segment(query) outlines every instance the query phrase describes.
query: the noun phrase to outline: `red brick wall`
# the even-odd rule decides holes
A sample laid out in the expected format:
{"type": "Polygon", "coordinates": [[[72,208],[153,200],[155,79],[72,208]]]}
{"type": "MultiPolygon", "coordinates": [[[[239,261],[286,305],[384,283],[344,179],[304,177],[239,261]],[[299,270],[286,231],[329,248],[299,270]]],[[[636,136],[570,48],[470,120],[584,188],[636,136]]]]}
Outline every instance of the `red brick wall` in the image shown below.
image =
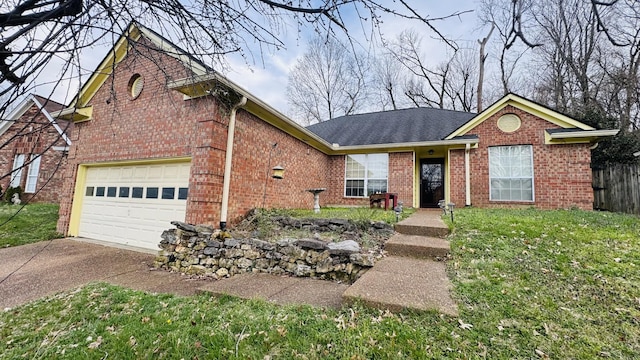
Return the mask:
{"type": "MultiPolygon", "coordinates": [[[[542,119],[511,106],[507,106],[469,132],[479,136],[480,142],[477,149],[472,149],[470,153],[471,175],[471,205],[480,207],[503,206],[533,206],[543,209],[550,209],[575,207],[591,210],[593,205],[593,193],[591,185],[590,153],[589,144],[544,145],[544,130],[559,127],[542,119]],[[489,201],[488,147],[500,145],[533,145],[534,185],[534,202],[489,201]],[[522,121],[522,127],[514,133],[505,133],[498,129],[497,120],[501,115],[512,113],[518,115],[522,121]]],[[[451,178],[451,199],[455,204],[465,204],[464,150],[452,150],[450,154],[451,178]]]]}
{"type": "Polygon", "coordinates": [[[320,203],[323,207],[333,195],[334,189],[330,187],[329,158],[321,152],[243,110],[239,110],[237,116],[235,135],[230,196],[229,218],[231,222],[253,208],[269,208],[292,208],[313,209],[313,195],[306,189],[319,188],[328,189],[320,195],[320,203]],[[273,179],[271,169],[277,165],[285,168],[284,179],[273,179]]]}
{"type": "MultiPolygon", "coordinates": [[[[414,152],[399,152],[397,153],[389,153],[388,192],[397,193],[399,201],[403,202],[405,206],[413,206],[413,200],[414,160],[414,152]]],[[[369,202],[368,198],[356,198],[344,196],[345,176],[345,155],[331,156],[330,163],[331,185],[331,196],[327,201],[330,205],[353,206],[368,206],[369,202]]]]}
{"type": "Polygon", "coordinates": [[[404,206],[410,207],[413,206],[413,191],[415,167],[414,162],[414,152],[404,152],[400,153],[389,153],[389,175],[388,192],[398,193],[398,199],[403,202],[404,206]]]}
{"type": "Polygon", "coordinates": [[[11,173],[14,160],[16,154],[25,154],[25,165],[22,172],[21,187],[25,189],[28,170],[28,162],[31,154],[41,154],[39,173],[35,193],[24,193],[22,201],[58,203],[62,185],[64,169],[66,165],[66,157],[64,151],[56,151],[51,148],[55,146],[63,147],[67,145],[58,132],[44,115],[39,111],[38,106],[34,105],[29,109],[0,137],[0,185],[4,192],[10,184],[11,173]]]}

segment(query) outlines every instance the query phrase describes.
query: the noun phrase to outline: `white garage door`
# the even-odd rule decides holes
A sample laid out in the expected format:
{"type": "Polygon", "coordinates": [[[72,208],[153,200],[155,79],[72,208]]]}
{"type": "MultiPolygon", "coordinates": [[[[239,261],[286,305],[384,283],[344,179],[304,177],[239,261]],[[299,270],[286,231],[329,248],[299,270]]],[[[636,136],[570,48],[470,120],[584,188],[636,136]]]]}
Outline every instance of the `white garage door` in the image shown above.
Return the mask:
{"type": "Polygon", "coordinates": [[[102,167],[91,167],[87,169],[85,191],[82,206],[79,230],[79,236],[150,249],[157,250],[162,231],[171,228],[170,222],[174,220],[184,221],[185,217],[190,167],[190,163],[172,163],[170,164],[156,164],[102,167]]]}

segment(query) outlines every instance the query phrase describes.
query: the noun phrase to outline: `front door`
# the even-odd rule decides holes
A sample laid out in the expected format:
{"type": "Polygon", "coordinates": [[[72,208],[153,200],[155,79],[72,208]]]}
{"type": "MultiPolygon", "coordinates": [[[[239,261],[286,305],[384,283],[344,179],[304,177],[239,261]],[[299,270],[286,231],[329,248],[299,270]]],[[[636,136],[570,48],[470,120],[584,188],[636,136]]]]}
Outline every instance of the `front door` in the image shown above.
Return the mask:
{"type": "Polygon", "coordinates": [[[422,159],[420,165],[421,182],[420,189],[420,208],[432,208],[437,207],[439,201],[444,199],[444,158],[430,158],[428,159],[422,159]]]}

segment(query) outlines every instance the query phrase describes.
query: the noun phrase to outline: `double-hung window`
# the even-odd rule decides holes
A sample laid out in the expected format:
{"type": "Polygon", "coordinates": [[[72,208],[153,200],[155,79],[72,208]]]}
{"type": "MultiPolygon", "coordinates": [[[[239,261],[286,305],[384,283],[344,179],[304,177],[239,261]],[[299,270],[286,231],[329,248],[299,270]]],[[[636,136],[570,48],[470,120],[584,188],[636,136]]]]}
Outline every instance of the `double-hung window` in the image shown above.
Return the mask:
{"type": "Polygon", "coordinates": [[[388,154],[368,154],[346,155],[345,186],[345,197],[364,197],[374,193],[382,193],[387,191],[388,173],[388,154]]]}
{"type": "Polygon", "coordinates": [[[25,160],[25,154],[16,154],[14,160],[11,174],[10,187],[17,187],[21,186],[22,177],[22,173],[25,160]]]}
{"type": "Polygon", "coordinates": [[[490,200],[499,201],[534,201],[533,149],[531,145],[520,145],[516,146],[498,146],[489,148],[489,167],[490,189],[490,200]]]}
{"type": "Polygon", "coordinates": [[[39,170],[40,166],[41,156],[36,154],[32,154],[30,158],[30,163],[28,167],[28,171],[26,183],[25,188],[25,193],[32,193],[36,192],[38,176],[39,176],[39,170]]]}

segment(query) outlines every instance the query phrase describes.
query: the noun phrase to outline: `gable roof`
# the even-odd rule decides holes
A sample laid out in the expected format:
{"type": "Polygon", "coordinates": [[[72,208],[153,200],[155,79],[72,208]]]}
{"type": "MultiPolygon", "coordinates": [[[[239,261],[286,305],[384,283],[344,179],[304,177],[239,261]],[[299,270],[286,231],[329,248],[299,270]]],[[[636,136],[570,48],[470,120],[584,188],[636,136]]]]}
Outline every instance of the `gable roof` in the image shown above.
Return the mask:
{"type": "Polygon", "coordinates": [[[156,32],[133,21],[126,31],[122,34],[108,53],[79,91],[67,108],[55,114],[56,116],[71,120],[87,120],[91,118],[92,112],[91,107],[86,107],[89,102],[113,72],[114,68],[126,57],[134,42],[138,42],[143,37],[150,41],[153,45],[166,54],[178,60],[188,69],[196,75],[203,75],[213,70],[197,59],[156,32]]]}
{"type": "Polygon", "coordinates": [[[477,114],[472,113],[433,108],[410,108],[406,109],[343,116],[308,126],[307,129],[316,134],[330,143],[345,146],[422,142],[443,140],[452,132],[465,124],[477,114]]]}
{"type": "Polygon", "coordinates": [[[548,129],[545,133],[545,142],[549,144],[572,142],[594,142],[601,138],[615,135],[619,130],[599,130],[516,94],[510,93],[497,101],[482,112],[478,114],[434,108],[416,108],[343,116],[309,126],[306,128],[334,146],[363,148],[383,144],[422,144],[438,142],[440,145],[443,141],[451,144],[466,140],[478,140],[471,130],[500,110],[509,105],[525,111],[560,127],[559,129],[548,129]]]}
{"type": "Polygon", "coordinates": [[[53,112],[59,111],[64,108],[64,105],[54,101],[38,95],[30,94],[10,113],[6,120],[2,120],[0,123],[0,135],[7,131],[13,123],[22,117],[28,110],[34,106],[36,106],[39,110],[52,125],[64,141],[69,145],[71,145],[71,141],[67,135],[66,132],[71,124],[64,120],[57,120],[50,114],[53,112]]]}
{"type": "Polygon", "coordinates": [[[509,93],[491,105],[447,136],[447,140],[459,136],[464,135],[484,121],[506,106],[510,105],[517,108],[534,115],[544,120],[557,125],[562,128],[578,129],[583,130],[595,130],[595,128],[578,121],[568,116],[540,104],[513,93],[509,93]]]}

